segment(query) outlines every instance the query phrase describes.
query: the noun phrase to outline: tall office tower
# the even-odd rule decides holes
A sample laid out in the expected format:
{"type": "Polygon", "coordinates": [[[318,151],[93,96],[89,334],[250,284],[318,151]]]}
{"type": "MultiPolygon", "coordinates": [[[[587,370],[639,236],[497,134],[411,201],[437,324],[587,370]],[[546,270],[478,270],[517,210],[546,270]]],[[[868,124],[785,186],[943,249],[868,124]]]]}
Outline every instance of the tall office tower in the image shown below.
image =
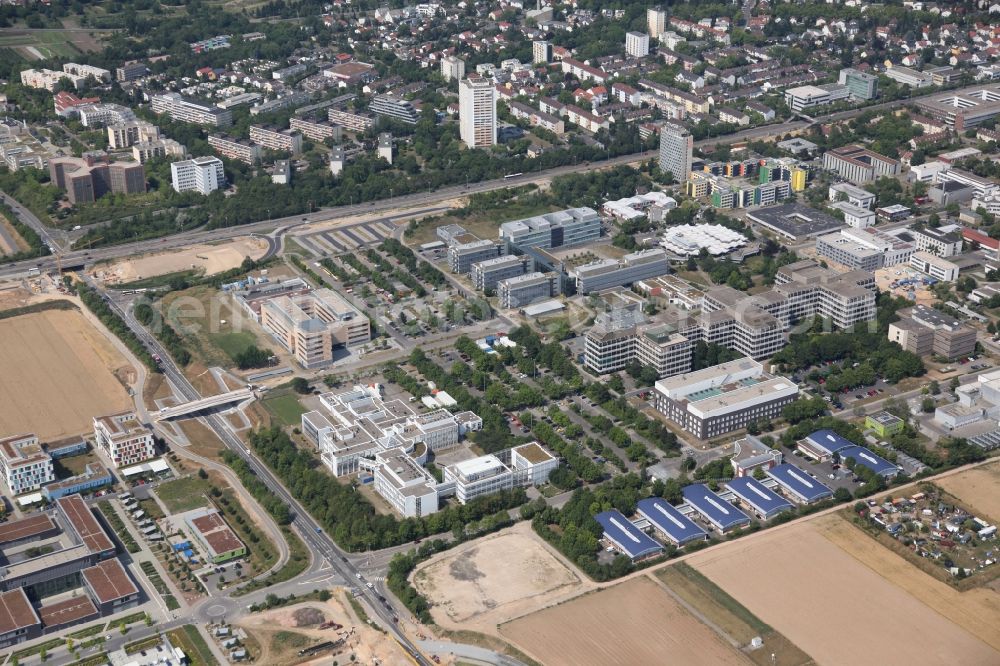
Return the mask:
{"type": "Polygon", "coordinates": [[[661,129],[660,137],[659,164],[661,172],[670,172],[678,183],[686,182],[691,172],[693,145],[693,137],[687,129],[679,126],[667,123],[661,129]]]}
{"type": "Polygon", "coordinates": [[[497,144],[496,119],[496,95],[494,86],[489,80],[477,77],[471,77],[460,81],[460,104],[459,115],[461,140],[470,148],[488,147],[497,144]]]}
{"type": "Polygon", "coordinates": [[[659,39],[660,35],[664,33],[666,29],[666,10],[661,7],[653,7],[647,9],[647,23],[649,36],[653,39],[659,39]]]}

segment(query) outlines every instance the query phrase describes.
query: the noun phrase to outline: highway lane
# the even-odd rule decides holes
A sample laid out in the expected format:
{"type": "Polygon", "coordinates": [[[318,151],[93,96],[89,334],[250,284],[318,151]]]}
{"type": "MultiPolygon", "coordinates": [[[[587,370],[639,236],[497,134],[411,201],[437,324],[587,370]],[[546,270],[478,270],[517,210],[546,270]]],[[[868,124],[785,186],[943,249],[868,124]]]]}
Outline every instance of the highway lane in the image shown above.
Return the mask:
{"type": "MultiPolygon", "coordinates": [[[[274,493],[292,509],[294,525],[317,561],[323,560],[332,570],[344,580],[359,580],[357,568],[347,559],[346,553],[339,548],[273,474],[269,468],[257,459],[235,434],[226,420],[216,414],[205,416],[205,422],[228,448],[241,457],[267,486],[274,493]]],[[[112,299],[107,303],[140,339],[152,353],[158,354],[162,360],[161,370],[186,401],[200,399],[200,394],[175,365],[167,352],[159,343],[132,315],[131,311],[125,310],[112,299]]],[[[399,612],[394,608],[386,608],[379,598],[375,590],[359,584],[359,588],[369,603],[370,608],[386,629],[419,664],[429,666],[430,662],[422,656],[416,647],[398,627],[395,620],[399,612]]],[[[100,289],[92,280],[88,279],[92,287],[100,289]]]]}
{"type": "MultiPolygon", "coordinates": [[[[658,157],[655,150],[592,162],[585,162],[532,172],[525,172],[520,176],[447,187],[433,191],[393,197],[387,200],[324,209],[310,213],[209,230],[194,230],[160,238],[86,250],[69,250],[61,257],[64,265],[88,264],[143,253],[169,250],[200,243],[221,241],[252,234],[266,234],[277,228],[284,228],[286,233],[292,229],[310,224],[329,222],[358,215],[424,207],[429,211],[453,199],[520,185],[542,183],[560,175],[638,163],[658,157]]],[[[781,124],[747,129],[734,134],[710,138],[694,143],[699,147],[733,143],[745,140],[780,135],[807,127],[809,123],[802,119],[781,124]]],[[[55,257],[45,257],[16,263],[0,268],[0,278],[20,275],[34,266],[46,272],[56,267],[55,257]]],[[[45,231],[43,236],[54,248],[62,246],[53,235],[53,231],[32,216],[31,227],[45,231]]],[[[407,213],[414,216],[424,214],[420,209],[407,213]]]]}

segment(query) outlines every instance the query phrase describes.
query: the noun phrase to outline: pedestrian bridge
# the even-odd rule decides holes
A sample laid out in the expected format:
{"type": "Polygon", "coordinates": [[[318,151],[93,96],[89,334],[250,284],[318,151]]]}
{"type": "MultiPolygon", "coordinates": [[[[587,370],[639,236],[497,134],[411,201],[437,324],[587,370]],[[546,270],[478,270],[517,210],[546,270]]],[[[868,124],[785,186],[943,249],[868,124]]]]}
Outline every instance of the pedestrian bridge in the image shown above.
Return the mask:
{"type": "Polygon", "coordinates": [[[162,408],[155,417],[158,422],[194,413],[210,408],[243,401],[255,397],[253,391],[247,387],[235,391],[208,397],[174,406],[162,408]]]}

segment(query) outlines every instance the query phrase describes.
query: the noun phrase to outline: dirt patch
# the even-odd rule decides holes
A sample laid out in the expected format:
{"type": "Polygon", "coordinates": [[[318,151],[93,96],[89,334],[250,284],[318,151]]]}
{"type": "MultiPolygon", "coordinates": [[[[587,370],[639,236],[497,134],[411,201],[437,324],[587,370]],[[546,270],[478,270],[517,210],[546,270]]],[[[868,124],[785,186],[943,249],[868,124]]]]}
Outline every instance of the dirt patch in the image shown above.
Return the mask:
{"type": "Polygon", "coordinates": [[[560,599],[579,594],[585,587],[579,576],[550,551],[532,531],[529,523],[525,522],[507,530],[465,544],[433,558],[417,569],[413,577],[414,584],[421,593],[433,602],[432,613],[436,622],[447,629],[459,630],[463,629],[494,633],[498,624],[537,610],[560,599]]]}
{"type": "MultiPolygon", "coordinates": [[[[823,534],[843,523],[838,516],[827,516],[745,541],[737,541],[723,548],[697,554],[687,561],[761,619],[790,639],[820,663],[896,663],[915,664],[968,663],[997,663],[1000,653],[882,576],[847,553],[823,534]]],[[[900,564],[921,580],[915,587],[942,585],[900,560],[900,564]]],[[[859,534],[851,541],[863,547],[866,542],[891,557],[896,557],[859,534]]]]}
{"type": "Polygon", "coordinates": [[[95,276],[109,284],[125,283],[161,275],[197,269],[207,276],[238,267],[247,256],[256,259],[264,255],[268,247],[267,242],[261,239],[246,238],[218,245],[199,245],[181,250],[129,259],[114,263],[95,272],[95,276]]]}
{"type": "Polygon", "coordinates": [[[616,664],[748,664],[745,656],[725,643],[710,629],[684,610],[671,596],[649,577],[641,576],[621,584],[579,597],[570,602],[535,613],[501,626],[501,633],[533,658],[549,666],[564,664],[573,666],[616,664]]]}
{"type": "Polygon", "coordinates": [[[992,464],[975,468],[935,481],[936,485],[958,498],[974,510],[981,512],[987,516],[994,522],[1000,521],[1000,470],[1000,465],[992,464]]]}
{"type": "Polygon", "coordinates": [[[325,621],[325,616],[322,610],[312,607],[303,607],[295,610],[292,615],[297,627],[304,627],[313,626],[321,624],[325,621]]]}
{"type": "Polygon", "coordinates": [[[262,652],[256,663],[265,664],[286,664],[301,663],[309,660],[298,657],[297,652],[304,646],[299,639],[287,640],[295,636],[305,637],[308,645],[345,638],[344,646],[331,652],[324,653],[322,663],[329,663],[331,658],[342,664],[353,663],[366,664],[379,663],[385,666],[411,666],[412,662],[395,641],[389,639],[379,631],[361,622],[348,608],[344,590],[338,587],[328,602],[310,602],[247,616],[238,624],[258,639],[262,647],[262,652]],[[305,627],[298,623],[303,611],[320,614],[328,621],[343,625],[342,629],[336,630],[305,627]]]}
{"type": "Polygon", "coordinates": [[[123,411],[131,406],[129,395],[115,373],[130,366],[111,344],[78,312],[70,310],[53,310],[0,320],[0,366],[3,370],[3,380],[0,384],[0,434],[35,433],[43,440],[51,440],[91,431],[93,417],[123,411]]]}

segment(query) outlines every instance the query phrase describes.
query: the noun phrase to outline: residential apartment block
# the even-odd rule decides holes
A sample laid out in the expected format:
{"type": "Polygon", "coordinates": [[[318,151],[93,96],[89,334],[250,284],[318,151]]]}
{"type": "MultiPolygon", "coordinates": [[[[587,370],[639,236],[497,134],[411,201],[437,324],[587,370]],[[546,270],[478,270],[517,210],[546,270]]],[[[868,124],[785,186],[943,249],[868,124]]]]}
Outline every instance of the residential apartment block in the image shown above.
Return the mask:
{"type": "Polygon", "coordinates": [[[42,447],[37,437],[29,434],[0,439],[0,474],[2,474],[4,483],[12,495],[18,495],[41,488],[42,486],[55,480],[52,458],[42,447]]]}
{"type": "Polygon", "coordinates": [[[295,156],[299,155],[302,150],[302,135],[291,129],[280,129],[270,126],[251,125],[249,131],[250,140],[265,148],[276,151],[288,152],[295,156]]]}
{"type": "Polygon", "coordinates": [[[701,439],[708,439],[741,429],[752,422],[778,417],[783,408],[798,397],[798,385],[790,379],[765,372],[761,364],[748,358],[742,358],[711,367],[657,381],[653,392],[655,408],[683,429],[701,439]]]}
{"type": "Polygon", "coordinates": [[[143,166],[136,162],[95,162],[85,159],[69,157],[53,158],[49,163],[50,178],[53,184],[66,191],[67,197],[72,204],[93,202],[108,193],[132,194],[145,192],[146,188],[145,174],[143,166]]]}
{"type": "Polygon", "coordinates": [[[307,294],[292,296],[279,296],[264,302],[260,310],[260,323],[286,350],[293,354],[297,361],[305,368],[315,368],[327,365],[333,361],[333,351],[334,347],[351,346],[366,343],[371,339],[369,319],[352,304],[337,293],[329,289],[318,289],[307,294]]]}
{"type": "Polygon", "coordinates": [[[121,412],[121,413],[93,418],[94,433],[96,446],[101,449],[116,468],[136,464],[155,457],[156,451],[152,432],[140,422],[134,412],[121,412]]]}
{"type": "Polygon", "coordinates": [[[205,156],[171,163],[172,183],[173,189],[178,192],[193,191],[206,195],[224,186],[225,182],[224,170],[222,161],[218,157],[205,156]]]}
{"type": "Polygon", "coordinates": [[[224,128],[232,125],[233,119],[231,110],[223,109],[211,104],[185,98],[177,93],[166,93],[151,96],[151,106],[154,113],[165,113],[175,120],[215,127],[224,128]]]}
{"type": "Polygon", "coordinates": [[[672,174],[675,181],[679,183],[686,183],[691,173],[693,145],[693,137],[687,129],[677,125],[665,124],[660,131],[659,164],[661,172],[672,174]]]}
{"type": "Polygon", "coordinates": [[[174,140],[170,139],[160,139],[153,141],[146,141],[137,143],[132,146],[132,150],[133,158],[142,165],[151,160],[169,156],[182,158],[186,157],[187,153],[185,146],[174,140]]]}
{"type": "Polygon", "coordinates": [[[155,125],[142,121],[113,124],[107,126],[108,142],[109,148],[113,150],[119,150],[130,147],[136,143],[156,141],[160,138],[160,129],[155,125]]]}
{"type": "Polygon", "coordinates": [[[491,80],[478,77],[470,77],[459,81],[459,122],[461,139],[470,148],[490,147],[497,144],[496,103],[496,91],[491,80]]]}
{"type": "Polygon", "coordinates": [[[351,112],[342,109],[330,108],[327,113],[329,121],[343,127],[348,130],[356,132],[363,132],[370,128],[374,127],[376,119],[373,114],[351,112]]]}
{"type": "Polygon", "coordinates": [[[50,92],[54,91],[59,82],[65,79],[77,90],[81,89],[84,85],[85,81],[85,77],[73,75],[63,72],[42,68],[44,69],[28,69],[20,71],[20,80],[22,85],[33,88],[40,89],[44,89],[50,92]]]}
{"type": "Polygon", "coordinates": [[[290,129],[300,132],[304,136],[314,141],[321,142],[329,138],[338,141],[342,138],[343,132],[343,127],[333,123],[315,118],[308,118],[294,117],[290,119],[290,129]]]}
{"type": "Polygon", "coordinates": [[[419,111],[415,108],[411,102],[395,95],[387,94],[375,95],[369,107],[374,114],[392,119],[405,124],[414,125],[420,120],[420,116],[419,111]]]}
{"type": "Polygon", "coordinates": [[[221,135],[209,135],[207,141],[209,145],[215,152],[224,157],[245,163],[251,166],[260,163],[261,147],[247,140],[221,135]]]}

